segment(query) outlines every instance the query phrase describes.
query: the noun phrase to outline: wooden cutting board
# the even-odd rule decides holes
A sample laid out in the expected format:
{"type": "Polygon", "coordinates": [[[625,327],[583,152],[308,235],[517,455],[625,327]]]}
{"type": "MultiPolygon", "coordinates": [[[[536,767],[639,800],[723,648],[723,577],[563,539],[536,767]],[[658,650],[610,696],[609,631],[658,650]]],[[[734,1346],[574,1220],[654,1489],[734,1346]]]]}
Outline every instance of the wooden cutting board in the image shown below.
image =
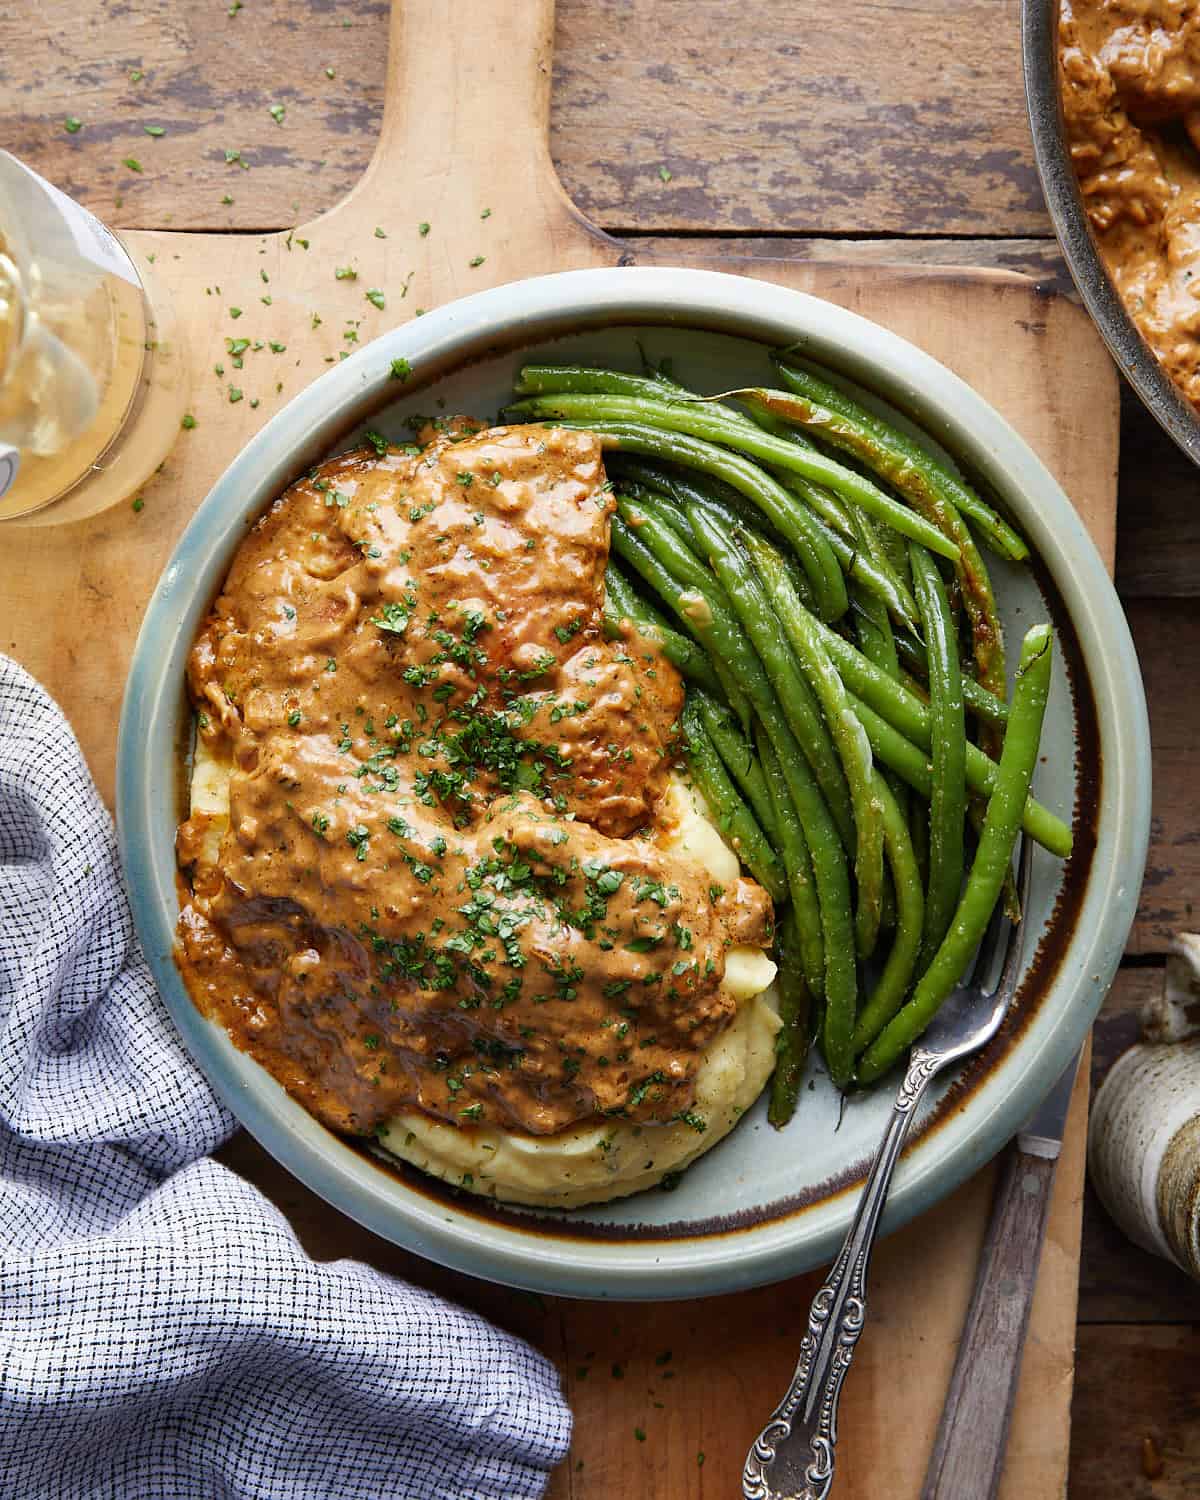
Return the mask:
{"type": "MultiPolygon", "coordinates": [[[[394,0],[386,110],[379,147],[364,180],[338,209],[289,236],[133,233],[126,237],[173,293],[182,326],[180,354],[192,372],[194,422],[134,510],[129,503],[77,525],[5,525],[0,583],[0,642],[50,688],[69,714],[104,795],[111,798],[118,713],[129,657],[144,606],[179,533],[219,472],[272,413],[340,356],[418,312],[468,292],[541,272],[633,261],[620,245],[586,224],[561,191],[546,148],[553,0],[491,0],[484,26],[467,0],[394,0]],[[234,370],[226,339],[260,341],[234,370]],[[382,311],[365,294],[382,291],[382,311]]],[[[746,1447],[788,1381],[815,1281],[810,1277],[743,1295],[693,1302],[615,1306],[533,1298],[443,1272],[376,1239],[317,1201],[242,1137],[225,1154],[283,1206],[312,1252],[324,1257],[353,1254],[454,1295],[527,1335],[559,1363],[577,1420],[574,1450],[551,1484],[553,1500],[714,1500],[735,1495],[746,1447]]],[[[1026,437],[1064,485],[1112,565],[1117,439],[1117,381],[1098,338],[1082,313],[1016,275],[707,258],[696,262],[767,278],[848,305],[925,347],[978,388],[1026,437]]],[[[985,1171],[940,1207],[881,1246],[872,1278],[870,1319],[844,1400],[838,1496],[900,1500],[917,1496],[965,1311],[989,1206],[992,1176],[985,1171]]],[[[1007,1500],[1059,1500],[1066,1480],[1086,1110],[1085,1066],[1060,1167],[1002,1493],[1007,1500]]],[[[242,195],[254,187],[234,162],[229,169],[242,195]]]]}

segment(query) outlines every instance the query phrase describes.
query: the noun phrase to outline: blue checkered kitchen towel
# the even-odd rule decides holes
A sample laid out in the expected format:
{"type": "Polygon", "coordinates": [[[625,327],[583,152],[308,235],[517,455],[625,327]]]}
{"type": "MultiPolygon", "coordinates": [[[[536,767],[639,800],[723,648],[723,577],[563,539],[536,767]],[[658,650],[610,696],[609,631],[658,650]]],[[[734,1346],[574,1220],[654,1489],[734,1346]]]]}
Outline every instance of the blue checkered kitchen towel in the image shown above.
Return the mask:
{"type": "Polygon", "coordinates": [[[554,1369],[530,1348],[466,1311],[351,1261],[317,1265],[304,1254],[284,1218],[252,1187],[205,1156],[235,1128],[177,1039],[134,937],[111,826],[70,728],[47,694],[15,664],[0,656],[0,1497],[4,1500],[385,1500],[515,1500],[542,1495],[547,1470],[564,1456],[571,1427],[554,1369]]]}

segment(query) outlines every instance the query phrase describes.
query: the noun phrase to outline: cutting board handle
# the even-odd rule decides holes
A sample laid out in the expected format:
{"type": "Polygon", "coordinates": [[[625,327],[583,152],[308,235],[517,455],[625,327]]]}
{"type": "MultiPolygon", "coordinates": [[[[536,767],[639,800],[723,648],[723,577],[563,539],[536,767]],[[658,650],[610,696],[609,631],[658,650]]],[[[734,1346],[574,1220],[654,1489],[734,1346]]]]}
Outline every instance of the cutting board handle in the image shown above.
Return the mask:
{"type": "MultiPolygon", "coordinates": [[[[549,217],[555,232],[598,237],[564,194],[549,154],[548,129],[555,0],[449,0],[392,0],[382,128],[376,150],[362,179],[345,199],[319,221],[324,229],[339,223],[348,230],[371,222],[431,221],[438,213],[444,231],[452,227],[468,235],[486,209],[502,206],[510,227],[529,214],[540,224],[549,217]]],[[[455,248],[470,256],[476,247],[466,240],[455,248]]]]}

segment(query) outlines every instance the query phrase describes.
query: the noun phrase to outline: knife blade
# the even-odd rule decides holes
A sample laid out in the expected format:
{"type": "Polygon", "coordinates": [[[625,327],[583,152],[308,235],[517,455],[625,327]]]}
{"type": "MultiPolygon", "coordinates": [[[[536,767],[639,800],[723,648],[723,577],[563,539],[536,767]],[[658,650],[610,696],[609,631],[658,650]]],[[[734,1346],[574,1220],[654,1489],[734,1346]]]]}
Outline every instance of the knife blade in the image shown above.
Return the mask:
{"type": "Polygon", "coordinates": [[[922,1500],[992,1500],[999,1486],[1054,1180],[1080,1059],[1077,1053],[1011,1144],[1004,1156],[975,1284],[944,1408],[922,1491],[922,1500]]]}
{"type": "Polygon", "coordinates": [[[1020,1150],[1032,1155],[1056,1161],[1060,1153],[1081,1055],[1077,1053],[1056,1081],[1042,1103],[1033,1113],[1016,1137],[1017,1145],[1020,1150]]]}

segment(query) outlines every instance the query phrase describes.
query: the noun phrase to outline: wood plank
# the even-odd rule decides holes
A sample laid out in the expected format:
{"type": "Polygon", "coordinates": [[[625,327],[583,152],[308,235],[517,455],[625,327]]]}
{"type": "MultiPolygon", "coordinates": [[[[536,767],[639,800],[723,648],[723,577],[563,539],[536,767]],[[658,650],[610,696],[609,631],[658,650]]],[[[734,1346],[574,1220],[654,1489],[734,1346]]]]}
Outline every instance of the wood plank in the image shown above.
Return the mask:
{"type": "Polygon", "coordinates": [[[1116,579],[1123,598],[1196,598],[1200,593],[1200,478],[1196,468],[1164,433],[1129,386],[1122,384],[1120,503],[1116,579]]]}
{"type": "Polygon", "coordinates": [[[1194,928],[1194,895],[1200,882],[1200,830],[1197,826],[1197,788],[1200,784],[1200,697],[1192,689],[1200,645],[1200,610],[1191,599],[1139,600],[1128,601],[1127,614],[1140,660],[1148,701],[1151,729],[1153,773],[1153,811],[1150,848],[1139,906],[1127,951],[1136,954],[1164,953],[1175,932],[1194,928]]]}
{"type": "MultiPolygon", "coordinates": [[[[551,149],[567,192],[596,223],[623,230],[728,229],[802,233],[1046,234],[1049,227],[1032,161],[1018,56],[1018,0],[860,0],[833,8],[816,0],[757,0],[752,13],[731,11],[726,0],[695,0],[684,9],[653,0],[559,0],[556,27],[551,149]]],[[[5,99],[0,140],[116,226],[256,229],[289,226],[333,207],[365,169],[380,124],[386,47],[386,5],[374,0],[332,7],[323,0],[254,0],[230,17],[226,0],[198,8],[170,0],[121,5],[92,0],[0,7],[0,79],[5,99]],[[226,149],[241,149],[251,171],[225,164],[226,149]],[[68,114],[85,121],[76,136],[62,130],[68,114]],[[144,123],[163,125],[168,134],[150,141],[144,123]],[[276,102],[287,109],[281,126],[267,112],[276,102]],[[121,166],[130,154],[143,163],[141,175],[121,166]]],[[[445,15],[476,26],[484,47],[495,26],[460,0],[445,15]]]]}
{"type": "Polygon", "coordinates": [[[1200,1492],[1200,1413],[1196,1394],[1200,1386],[1200,1331],[1193,1327],[1149,1328],[1135,1324],[1084,1328],[1080,1330],[1068,1500],[1190,1500],[1200,1492]]]}

